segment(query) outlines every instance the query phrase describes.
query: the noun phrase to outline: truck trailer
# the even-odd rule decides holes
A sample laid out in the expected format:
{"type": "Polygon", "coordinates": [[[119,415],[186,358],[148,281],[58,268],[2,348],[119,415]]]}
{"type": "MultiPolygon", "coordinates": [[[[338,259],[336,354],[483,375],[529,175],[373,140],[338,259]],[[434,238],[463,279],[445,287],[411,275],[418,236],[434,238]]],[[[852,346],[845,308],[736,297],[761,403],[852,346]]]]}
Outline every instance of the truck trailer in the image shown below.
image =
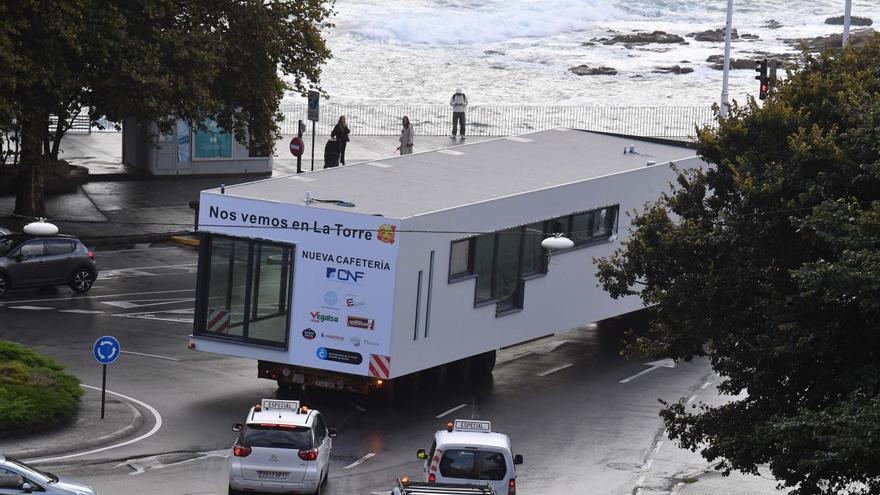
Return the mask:
{"type": "Polygon", "coordinates": [[[443,377],[452,367],[465,374],[491,372],[498,349],[642,309],[637,297],[612,299],[598,286],[593,258],[608,256],[628,237],[628,212],[657,199],[675,177],[670,162],[681,169],[706,167],[690,148],[680,144],[560,128],[386,159],[206,190],[200,194],[197,231],[200,237],[196,306],[190,349],[254,359],[259,377],[274,380],[282,387],[308,386],[362,393],[408,384],[417,385],[426,371],[443,377]],[[559,234],[573,240],[573,247],[551,252],[541,246],[544,239],[559,234]]]}

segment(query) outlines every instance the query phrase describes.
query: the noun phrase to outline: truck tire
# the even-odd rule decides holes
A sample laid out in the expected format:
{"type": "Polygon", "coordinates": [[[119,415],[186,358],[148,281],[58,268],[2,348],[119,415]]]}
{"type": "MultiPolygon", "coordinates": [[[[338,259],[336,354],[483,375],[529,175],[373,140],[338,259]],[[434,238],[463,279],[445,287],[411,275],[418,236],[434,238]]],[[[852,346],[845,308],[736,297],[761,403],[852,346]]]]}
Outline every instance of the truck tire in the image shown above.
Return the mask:
{"type": "Polygon", "coordinates": [[[495,367],[497,357],[497,353],[493,350],[474,357],[473,374],[477,377],[486,377],[492,374],[495,367]]]}

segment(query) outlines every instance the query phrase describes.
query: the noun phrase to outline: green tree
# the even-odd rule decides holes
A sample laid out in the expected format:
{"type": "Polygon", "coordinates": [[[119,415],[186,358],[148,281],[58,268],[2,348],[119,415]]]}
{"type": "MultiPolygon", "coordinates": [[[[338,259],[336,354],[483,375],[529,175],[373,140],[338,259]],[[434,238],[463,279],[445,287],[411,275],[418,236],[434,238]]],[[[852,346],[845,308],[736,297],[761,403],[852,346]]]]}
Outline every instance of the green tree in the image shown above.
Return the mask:
{"type": "Polygon", "coordinates": [[[43,215],[43,167],[48,160],[57,158],[58,144],[72,117],[84,108],[94,123],[102,116],[116,123],[127,117],[157,121],[161,131],[169,131],[177,118],[197,124],[206,118],[214,118],[240,142],[253,141],[269,147],[278,136],[278,103],[287,89],[302,93],[320,80],[321,65],[331,56],[322,36],[332,12],[332,2],[313,0],[21,0],[0,3],[0,61],[4,64],[0,80],[0,130],[8,130],[14,121],[20,128],[22,170],[15,213],[26,215],[43,215]],[[49,133],[50,116],[58,117],[58,125],[49,133]]]}
{"type": "Polygon", "coordinates": [[[711,461],[719,460],[718,470],[755,473],[758,465],[767,463],[779,481],[800,494],[880,493],[880,115],[880,34],[860,48],[810,57],[759,107],[752,98],[745,106],[735,106],[716,128],[698,129],[697,152],[710,165],[705,171],[678,171],[677,183],[658,200],[632,216],[632,236],[614,255],[598,262],[600,282],[613,297],[636,295],[656,316],[648,334],[632,340],[631,351],[661,354],[684,360],[707,354],[714,369],[724,378],[719,390],[735,397],[728,403],[716,407],[663,403],[661,414],[672,438],[711,461]]]}

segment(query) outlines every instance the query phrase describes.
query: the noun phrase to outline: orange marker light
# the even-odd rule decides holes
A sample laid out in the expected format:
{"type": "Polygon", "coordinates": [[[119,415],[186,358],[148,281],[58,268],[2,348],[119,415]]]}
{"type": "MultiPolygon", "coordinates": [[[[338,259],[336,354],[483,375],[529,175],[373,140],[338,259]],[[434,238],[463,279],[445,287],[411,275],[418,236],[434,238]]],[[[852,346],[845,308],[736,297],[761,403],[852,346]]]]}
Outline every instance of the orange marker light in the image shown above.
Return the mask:
{"type": "Polygon", "coordinates": [[[448,422],[446,428],[448,432],[452,432],[454,428],[454,424],[450,422],[449,424],[448,422]]]}
{"type": "Polygon", "coordinates": [[[410,480],[408,476],[403,476],[401,479],[401,483],[405,485],[409,484],[410,480]]]}

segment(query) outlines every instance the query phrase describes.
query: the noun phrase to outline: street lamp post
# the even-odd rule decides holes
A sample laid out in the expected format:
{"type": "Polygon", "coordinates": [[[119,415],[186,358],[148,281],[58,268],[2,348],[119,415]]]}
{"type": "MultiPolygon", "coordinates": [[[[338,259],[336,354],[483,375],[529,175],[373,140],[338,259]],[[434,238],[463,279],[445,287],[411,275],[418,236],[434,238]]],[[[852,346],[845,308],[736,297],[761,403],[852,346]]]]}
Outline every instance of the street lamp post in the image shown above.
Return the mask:
{"type": "Polygon", "coordinates": [[[842,47],[845,48],[848,42],[849,33],[850,29],[851,5],[851,0],[845,0],[844,26],[844,30],[842,40],[842,47]]]}
{"type": "Polygon", "coordinates": [[[727,11],[725,33],[725,42],[723,66],[723,84],[721,98],[720,115],[725,118],[728,113],[728,88],[730,61],[731,34],[732,28],[732,20],[733,0],[728,0],[727,5],[727,11]]]}

